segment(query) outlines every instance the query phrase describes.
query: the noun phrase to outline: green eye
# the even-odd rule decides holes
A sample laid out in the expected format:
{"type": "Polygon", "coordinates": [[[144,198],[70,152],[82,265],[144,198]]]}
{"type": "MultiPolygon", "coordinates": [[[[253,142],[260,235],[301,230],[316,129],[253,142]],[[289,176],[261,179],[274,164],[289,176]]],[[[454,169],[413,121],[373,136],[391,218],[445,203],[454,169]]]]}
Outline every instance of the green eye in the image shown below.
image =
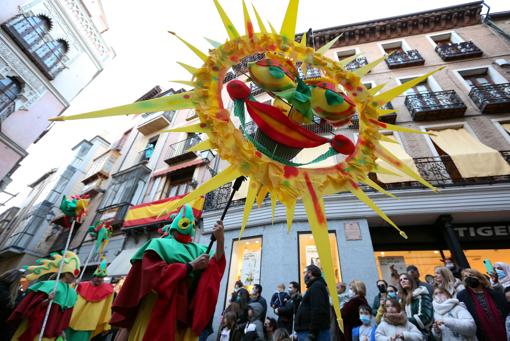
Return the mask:
{"type": "Polygon", "coordinates": [[[326,89],[325,95],[328,105],[338,105],[343,103],[344,101],[343,97],[336,93],[328,89],[327,91],[326,89]]]}
{"type": "Polygon", "coordinates": [[[284,77],[285,77],[285,73],[279,68],[274,66],[269,66],[269,72],[273,78],[280,79],[284,77]]]}

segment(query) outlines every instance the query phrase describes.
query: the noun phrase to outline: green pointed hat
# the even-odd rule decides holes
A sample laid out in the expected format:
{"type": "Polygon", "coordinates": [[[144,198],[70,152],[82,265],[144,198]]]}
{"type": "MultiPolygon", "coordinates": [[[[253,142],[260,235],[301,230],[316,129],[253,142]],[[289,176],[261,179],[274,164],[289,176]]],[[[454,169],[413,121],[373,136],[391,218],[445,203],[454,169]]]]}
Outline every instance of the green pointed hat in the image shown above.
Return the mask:
{"type": "Polygon", "coordinates": [[[172,231],[176,231],[180,234],[194,236],[195,219],[192,207],[188,204],[183,205],[178,214],[174,216],[171,224],[165,226],[160,230],[164,233],[162,237],[170,236],[172,231]]]}
{"type": "Polygon", "coordinates": [[[98,277],[104,277],[108,276],[107,269],[107,263],[105,259],[103,259],[93,274],[93,276],[98,277]]]}

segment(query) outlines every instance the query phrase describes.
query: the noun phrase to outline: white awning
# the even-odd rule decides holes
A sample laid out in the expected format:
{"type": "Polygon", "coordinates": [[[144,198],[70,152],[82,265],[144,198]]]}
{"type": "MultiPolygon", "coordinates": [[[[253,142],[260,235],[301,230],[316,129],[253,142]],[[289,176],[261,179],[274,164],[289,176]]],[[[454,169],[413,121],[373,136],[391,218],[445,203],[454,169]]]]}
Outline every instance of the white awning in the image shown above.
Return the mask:
{"type": "Polygon", "coordinates": [[[134,255],[138,249],[128,249],[122,251],[110,264],[107,269],[108,275],[109,277],[116,276],[123,276],[127,275],[130,270],[131,266],[130,260],[134,255]]]}

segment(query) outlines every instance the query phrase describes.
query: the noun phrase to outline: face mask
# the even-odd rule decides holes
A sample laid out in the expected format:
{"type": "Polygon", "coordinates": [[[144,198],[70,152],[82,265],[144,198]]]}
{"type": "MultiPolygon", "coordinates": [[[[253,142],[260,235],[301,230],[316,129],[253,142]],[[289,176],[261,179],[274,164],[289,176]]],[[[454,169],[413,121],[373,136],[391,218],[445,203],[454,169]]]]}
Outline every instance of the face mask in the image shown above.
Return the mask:
{"type": "Polygon", "coordinates": [[[466,277],[464,280],[467,286],[473,288],[479,287],[480,283],[479,279],[472,277],[466,277]]]}
{"type": "Polygon", "coordinates": [[[355,296],[355,294],[352,289],[349,289],[348,291],[348,295],[351,297],[355,296]]]}
{"type": "Polygon", "coordinates": [[[503,270],[499,269],[498,270],[497,268],[496,273],[498,277],[498,279],[501,279],[505,277],[506,275],[506,274],[503,270]]]}
{"type": "Polygon", "coordinates": [[[377,286],[380,292],[384,292],[386,290],[386,286],[384,284],[380,284],[377,286]]]}
{"type": "Polygon", "coordinates": [[[309,275],[305,275],[304,278],[305,285],[306,283],[307,285],[310,284],[311,280],[311,276],[309,275]]]}
{"type": "Polygon", "coordinates": [[[436,295],[434,298],[435,302],[440,304],[441,303],[445,302],[447,299],[447,297],[443,295],[436,295]]]}
{"type": "Polygon", "coordinates": [[[396,294],[395,292],[388,292],[388,297],[394,299],[398,296],[396,294]]]}
{"type": "Polygon", "coordinates": [[[445,266],[446,268],[450,269],[450,270],[455,268],[455,265],[452,263],[446,263],[445,266]]]}
{"type": "Polygon", "coordinates": [[[370,324],[371,320],[371,317],[368,315],[360,315],[359,318],[361,322],[365,325],[366,325],[370,324]]]}

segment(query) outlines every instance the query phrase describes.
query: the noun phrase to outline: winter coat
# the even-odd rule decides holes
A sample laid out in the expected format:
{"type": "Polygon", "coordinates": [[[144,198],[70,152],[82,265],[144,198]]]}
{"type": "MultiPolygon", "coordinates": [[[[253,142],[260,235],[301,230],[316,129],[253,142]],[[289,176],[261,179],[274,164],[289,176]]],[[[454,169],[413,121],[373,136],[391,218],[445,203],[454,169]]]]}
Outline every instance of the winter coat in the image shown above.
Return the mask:
{"type": "MultiPolygon", "coordinates": [[[[352,340],[355,341],[359,341],[360,339],[360,330],[361,326],[359,326],[352,329],[352,340]]],[[[372,329],[371,334],[372,332],[371,337],[369,341],[375,341],[375,337],[377,325],[375,324],[372,325],[374,326],[371,326],[372,329]]]]}
{"type": "Polygon", "coordinates": [[[314,333],[318,333],[320,330],[329,329],[330,325],[330,308],[328,291],[324,279],[322,278],[314,278],[311,283],[310,283],[298,309],[296,314],[294,327],[295,331],[308,331],[314,333]]]}
{"type": "Polygon", "coordinates": [[[405,311],[408,317],[409,321],[417,327],[422,332],[428,333],[432,324],[433,320],[433,313],[432,300],[427,288],[423,286],[420,286],[413,291],[411,304],[405,304],[405,311]]]}
{"type": "MultiPolygon", "coordinates": [[[[240,341],[242,337],[242,332],[236,327],[234,327],[234,328],[230,330],[229,339],[229,341],[240,341]]],[[[220,341],[221,335],[223,329],[220,329],[218,332],[217,336],[216,341],[220,341]]]]}
{"type": "Polygon", "coordinates": [[[283,307],[278,308],[278,321],[292,326],[292,322],[302,300],[302,296],[298,293],[297,293],[287,301],[283,307]]]}
{"type": "Polygon", "coordinates": [[[389,341],[391,337],[393,337],[398,334],[402,334],[404,337],[404,341],[423,341],[424,337],[417,327],[408,321],[407,321],[405,325],[394,325],[387,322],[383,319],[376,329],[375,341],[389,341]]]}
{"type": "Polygon", "coordinates": [[[362,323],[359,318],[359,307],[362,305],[368,305],[367,301],[364,297],[354,296],[345,304],[341,310],[341,315],[343,320],[344,326],[344,333],[346,340],[351,340],[352,336],[351,337],[352,328],[356,327],[361,325],[362,323]]]}
{"type": "Polygon", "coordinates": [[[262,312],[260,315],[259,320],[261,320],[261,322],[264,322],[266,318],[267,310],[267,302],[264,297],[260,296],[256,297],[258,298],[251,298],[250,300],[250,304],[255,302],[261,304],[263,308],[262,312]]]}
{"type": "Polygon", "coordinates": [[[260,317],[263,311],[263,307],[259,302],[254,302],[249,304],[253,311],[253,315],[250,320],[246,325],[244,331],[244,335],[242,340],[253,340],[257,339],[262,341],[264,338],[264,328],[263,324],[260,320],[260,317]]]}
{"type": "Polygon", "coordinates": [[[463,303],[460,303],[458,299],[451,298],[442,303],[433,302],[434,314],[434,320],[439,320],[445,322],[440,328],[441,332],[439,334],[435,332],[434,328],[432,328],[433,335],[437,340],[448,341],[460,340],[465,341],[472,341],[477,340],[476,335],[476,325],[474,320],[471,315],[465,307],[463,303]]]}
{"type": "Polygon", "coordinates": [[[275,292],[272,297],[270,302],[270,306],[274,308],[279,308],[284,306],[285,304],[290,298],[289,294],[286,292],[275,292]]]}
{"type": "MultiPolygon", "coordinates": [[[[480,322],[476,313],[476,307],[467,290],[469,289],[465,289],[457,294],[457,298],[459,301],[464,303],[467,309],[475,321],[477,329],[477,337],[480,341],[485,339],[480,323],[480,322]]],[[[507,303],[504,295],[498,291],[493,290],[489,288],[485,288],[494,301],[495,304],[501,314],[502,320],[504,321],[508,313],[507,308],[507,303]]]]}

